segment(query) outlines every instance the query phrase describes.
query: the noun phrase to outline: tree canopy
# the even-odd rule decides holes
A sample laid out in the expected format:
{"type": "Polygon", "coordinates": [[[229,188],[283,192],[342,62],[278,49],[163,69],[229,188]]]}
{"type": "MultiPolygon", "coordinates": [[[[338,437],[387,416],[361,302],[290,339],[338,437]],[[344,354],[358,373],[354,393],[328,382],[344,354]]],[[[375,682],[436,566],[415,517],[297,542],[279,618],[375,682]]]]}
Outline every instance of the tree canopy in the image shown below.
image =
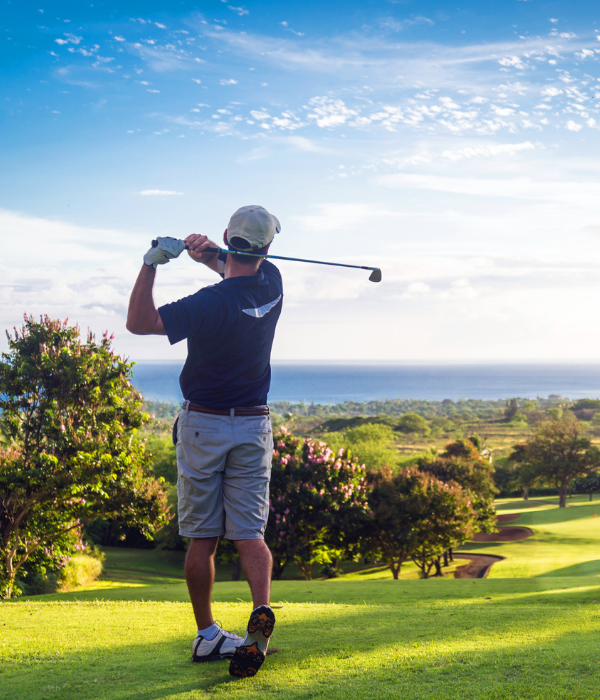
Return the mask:
{"type": "Polygon", "coordinates": [[[0,419],[6,442],[0,449],[0,588],[6,598],[15,593],[15,578],[26,562],[30,568],[57,570],[80,545],[82,525],[98,517],[117,519],[126,525],[136,526],[149,535],[169,519],[163,486],[150,475],[144,444],[133,437],[146,418],[140,411],[141,399],[131,384],[132,365],[115,354],[107,334],[98,342],[91,333],[83,342],[78,328],[46,316],[37,321],[26,315],[23,327],[8,335],[8,350],[0,360],[0,419]]]}
{"type": "Polygon", "coordinates": [[[584,429],[578,420],[559,420],[540,424],[532,438],[523,444],[515,445],[510,458],[521,465],[530,480],[538,478],[550,483],[556,488],[559,494],[559,507],[565,507],[568,494],[576,479],[594,474],[600,465],[600,453],[583,434],[584,429]]]}

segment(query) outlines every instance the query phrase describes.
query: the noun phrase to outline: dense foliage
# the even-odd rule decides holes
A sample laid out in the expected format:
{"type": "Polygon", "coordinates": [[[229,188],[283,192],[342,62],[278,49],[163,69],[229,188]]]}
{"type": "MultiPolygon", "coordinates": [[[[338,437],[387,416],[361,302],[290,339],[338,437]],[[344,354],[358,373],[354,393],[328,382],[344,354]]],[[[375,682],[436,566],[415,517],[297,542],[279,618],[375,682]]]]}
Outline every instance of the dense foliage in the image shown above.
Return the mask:
{"type": "Polygon", "coordinates": [[[149,458],[142,443],[133,437],[146,419],[140,410],[141,398],[131,385],[131,365],[116,355],[106,334],[98,343],[91,333],[82,341],[77,327],[44,316],[39,322],[26,316],[22,329],[8,336],[8,352],[3,354],[0,363],[0,399],[1,421],[5,442],[0,449],[0,587],[5,597],[16,594],[15,579],[26,564],[30,571],[57,571],[75,551],[82,550],[81,531],[84,524],[101,515],[136,527],[148,535],[168,520],[163,487],[149,473],[149,458]]]}
{"type": "Polygon", "coordinates": [[[523,444],[515,445],[511,457],[530,478],[538,478],[553,485],[559,493],[559,507],[565,507],[567,497],[577,479],[594,475],[600,467],[600,451],[592,445],[590,440],[583,436],[582,424],[576,420],[560,420],[541,424],[531,439],[523,444]]]}
{"type": "Polygon", "coordinates": [[[280,578],[286,565],[292,561],[297,563],[306,579],[311,579],[314,564],[329,561],[339,553],[349,554],[357,544],[361,534],[359,526],[366,504],[366,474],[364,466],[342,448],[336,454],[324,443],[307,439],[303,441],[296,439],[283,429],[276,435],[272,469],[270,511],[265,539],[273,554],[275,578],[280,578]]]}

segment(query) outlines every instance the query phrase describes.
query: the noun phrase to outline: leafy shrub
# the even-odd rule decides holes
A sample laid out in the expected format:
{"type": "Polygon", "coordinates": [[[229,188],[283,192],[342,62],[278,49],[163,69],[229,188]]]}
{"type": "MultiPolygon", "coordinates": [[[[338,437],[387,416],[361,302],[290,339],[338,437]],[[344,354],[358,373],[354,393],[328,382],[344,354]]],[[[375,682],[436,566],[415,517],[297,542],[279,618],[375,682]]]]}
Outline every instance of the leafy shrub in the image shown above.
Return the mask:
{"type": "Polygon", "coordinates": [[[103,569],[103,560],[95,556],[91,556],[88,554],[76,554],[70,560],[60,571],[57,578],[57,582],[59,590],[66,591],[89,584],[97,580],[101,574],[103,569]]]}

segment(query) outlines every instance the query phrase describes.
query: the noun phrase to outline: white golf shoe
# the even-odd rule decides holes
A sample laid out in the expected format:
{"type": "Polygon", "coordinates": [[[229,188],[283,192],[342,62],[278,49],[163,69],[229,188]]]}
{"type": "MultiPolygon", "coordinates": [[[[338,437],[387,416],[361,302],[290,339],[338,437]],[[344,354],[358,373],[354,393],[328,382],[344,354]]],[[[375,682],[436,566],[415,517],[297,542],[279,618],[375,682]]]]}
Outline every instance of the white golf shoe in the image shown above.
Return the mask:
{"type": "Polygon", "coordinates": [[[199,635],[194,641],[192,647],[192,662],[210,662],[232,658],[237,648],[242,644],[244,639],[233,633],[220,628],[214,639],[208,640],[199,635]]]}

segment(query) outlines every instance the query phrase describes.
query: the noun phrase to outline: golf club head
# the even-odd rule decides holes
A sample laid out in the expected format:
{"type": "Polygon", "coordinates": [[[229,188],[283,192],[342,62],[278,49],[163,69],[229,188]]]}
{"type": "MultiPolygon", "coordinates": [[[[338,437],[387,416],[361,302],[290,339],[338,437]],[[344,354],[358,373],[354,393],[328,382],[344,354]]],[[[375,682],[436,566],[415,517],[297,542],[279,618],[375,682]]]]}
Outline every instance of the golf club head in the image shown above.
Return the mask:
{"type": "Polygon", "coordinates": [[[369,278],[369,282],[370,281],[378,283],[382,280],[382,274],[380,269],[374,269],[369,278]]]}

